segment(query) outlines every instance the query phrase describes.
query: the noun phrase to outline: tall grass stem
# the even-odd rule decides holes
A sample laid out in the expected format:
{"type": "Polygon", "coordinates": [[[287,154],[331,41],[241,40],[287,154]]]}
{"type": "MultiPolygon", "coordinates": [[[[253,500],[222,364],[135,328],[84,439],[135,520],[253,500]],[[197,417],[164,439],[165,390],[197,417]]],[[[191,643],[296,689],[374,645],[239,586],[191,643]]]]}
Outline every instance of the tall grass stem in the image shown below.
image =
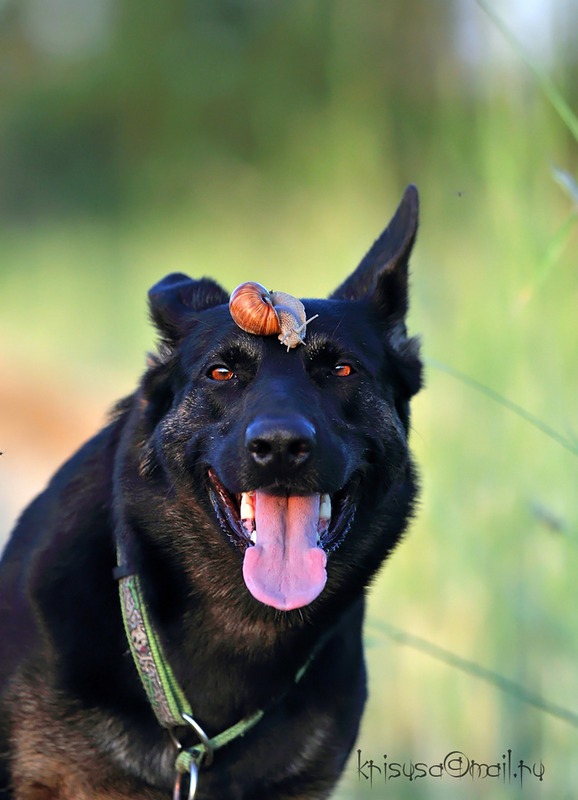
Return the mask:
{"type": "Polygon", "coordinates": [[[578,714],[548,701],[528,690],[514,681],[478,664],[460,656],[416,635],[405,632],[388,623],[369,618],[367,623],[369,627],[382,634],[399,644],[409,646],[463,672],[486,682],[524,703],[558,719],[562,720],[573,726],[578,728],[578,714]]]}
{"type": "Polygon", "coordinates": [[[554,83],[549,77],[536,63],[510,29],[492,7],[484,0],[476,0],[477,4],[487,15],[509,43],[531,70],[544,93],[552,106],[571,132],[578,143],[578,119],[554,83]]]}
{"type": "Polygon", "coordinates": [[[578,456],[578,445],[571,441],[527,410],[497,392],[479,381],[435,359],[426,358],[424,363],[455,378],[498,403],[530,424],[555,441],[574,455],[578,456]]]}

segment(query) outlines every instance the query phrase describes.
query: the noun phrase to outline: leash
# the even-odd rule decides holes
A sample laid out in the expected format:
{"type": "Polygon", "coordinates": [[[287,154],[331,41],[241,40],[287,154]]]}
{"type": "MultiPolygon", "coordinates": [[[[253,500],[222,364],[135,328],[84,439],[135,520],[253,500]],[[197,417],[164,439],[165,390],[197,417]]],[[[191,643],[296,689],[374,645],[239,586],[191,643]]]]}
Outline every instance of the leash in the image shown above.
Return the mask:
{"type": "MultiPolygon", "coordinates": [[[[167,730],[178,752],[175,764],[176,776],[172,800],[193,800],[196,793],[200,768],[211,766],[215,752],[231,742],[244,736],[263,718],[267,709],[260,709],[213,737],[209,737],[194,718],[192,709],[173,672],[164,654],[161,642],[152,622],[146,605],[139,575],[129,567],[120,565],[113,572],[114,578],[118,581],[121,610],[127,640],[143,687],[151,707],[160,725],[167,730]],[[199,740],[198,744],[187,748],[182,746],[175,734],[175,728],[188,726],[196,735],[199,740]],[[188,790],[185,784],[188,775],[188,790]]],[[[310,665],[333,632],[332,627],[318,641],[306,661],[296,673],[293,684],[279,697],[274,700],[270,707],[281,703],[292,687],[298,684],[306,673],[310,665]]]]}

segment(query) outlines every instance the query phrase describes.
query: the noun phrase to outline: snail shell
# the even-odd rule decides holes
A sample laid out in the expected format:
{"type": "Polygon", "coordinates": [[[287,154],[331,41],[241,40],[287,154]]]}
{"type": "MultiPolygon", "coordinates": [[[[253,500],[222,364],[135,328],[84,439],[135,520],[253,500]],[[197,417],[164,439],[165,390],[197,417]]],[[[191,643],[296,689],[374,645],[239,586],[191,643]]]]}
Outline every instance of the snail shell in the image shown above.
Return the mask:
{"type": "Polygon", "coordinates": [[[271,293],[263,286],[256,282],[245,282],[236,287],[230,296],[229,307],[232,318],[241,329],[252,334],[269,336],[281,332],[281,321],[271,299],[271,293]]]}
{"type": "Polygon", "coordinates": [[[269,335],[278,334],[278,339],[289,350],[303,343],[307,325],[314,317],[307,321],[304,307],[300,300],[285,292],[270,292],[257,282],[245,282],[237,287],[230,296],[229,307],[231,315],[236,324],[245,331],[257,335],[269,335]]]}

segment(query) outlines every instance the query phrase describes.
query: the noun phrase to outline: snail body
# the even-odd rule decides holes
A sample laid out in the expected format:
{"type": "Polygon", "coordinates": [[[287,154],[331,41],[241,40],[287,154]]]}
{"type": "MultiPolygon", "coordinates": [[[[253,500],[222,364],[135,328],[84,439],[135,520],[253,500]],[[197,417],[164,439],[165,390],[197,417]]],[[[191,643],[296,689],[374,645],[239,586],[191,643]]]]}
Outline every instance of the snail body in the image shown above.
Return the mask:
{"type": "Polygon", "coordinates": [[[245,282],[236,287],[230,296],[229,309],[234,322],[242,329],[250,334],[267,336],[277,334],[279,340],[288,350],[304,343],[307,325],[317,316],[307,319],[304,307],[300,300],[286,292],[269,291],[258,282],[245,282]]]}

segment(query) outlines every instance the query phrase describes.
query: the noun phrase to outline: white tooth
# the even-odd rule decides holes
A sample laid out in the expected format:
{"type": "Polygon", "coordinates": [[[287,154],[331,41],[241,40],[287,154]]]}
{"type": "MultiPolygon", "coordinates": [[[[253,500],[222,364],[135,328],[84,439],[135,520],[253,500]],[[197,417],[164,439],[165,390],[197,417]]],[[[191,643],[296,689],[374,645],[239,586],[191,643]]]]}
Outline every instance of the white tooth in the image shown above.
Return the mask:
{"type": "Polygon", "coordinates": [[[256,530],[255,530],[251,533],[250,538],[254,545],[257,541],[257,534],[256,530]]]}
{"type": "Polygon", "coordinates": [[[250,492],[245,492],[241,494],[240,511],[240,516],[241,520],[251,519],[255,519],[254,498],[254,493],[250,492]]]}
{"type": "Polygon", "coordinates": [[[322,494],[320,500],[319,519],[329,520],[331,517],[331,502],[329,494],[322,494]]]}

